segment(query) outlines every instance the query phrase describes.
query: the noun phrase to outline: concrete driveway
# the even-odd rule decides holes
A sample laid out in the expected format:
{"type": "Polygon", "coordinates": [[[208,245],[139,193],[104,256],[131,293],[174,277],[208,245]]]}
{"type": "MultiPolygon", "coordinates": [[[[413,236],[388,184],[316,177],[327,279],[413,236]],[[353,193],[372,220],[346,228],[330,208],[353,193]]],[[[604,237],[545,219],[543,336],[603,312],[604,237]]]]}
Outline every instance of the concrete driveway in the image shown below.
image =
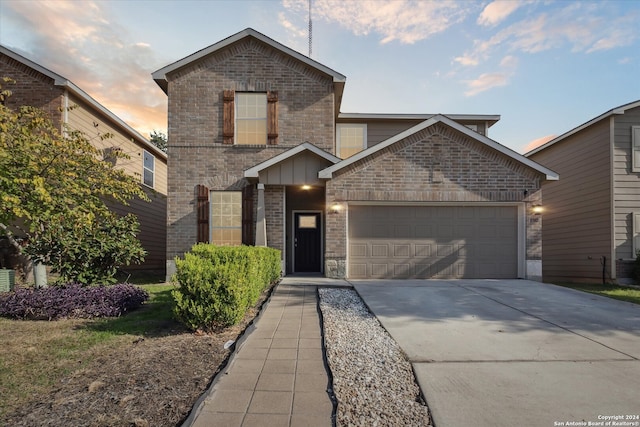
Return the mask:
{"type": "Polygon", "coordinates": [[[522,280],[411,280],[407,281],[351,280],[352,284],[372,311],[405,352],[412,364],[420,386],[430,407],[436,427],[609,425],[640,426],[640,306],[537,282],[522,280]],[[606,424],[608,420],[630,424],[606,424]]]}

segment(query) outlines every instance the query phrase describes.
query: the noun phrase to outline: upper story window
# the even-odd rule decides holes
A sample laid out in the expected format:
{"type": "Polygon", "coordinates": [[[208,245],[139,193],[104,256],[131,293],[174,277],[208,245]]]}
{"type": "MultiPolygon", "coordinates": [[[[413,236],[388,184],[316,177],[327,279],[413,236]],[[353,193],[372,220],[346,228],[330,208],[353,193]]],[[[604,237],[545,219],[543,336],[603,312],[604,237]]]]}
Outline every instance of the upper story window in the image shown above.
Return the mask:
{"type": "Polygon", "coordinates": [[[632,147],[631,145],[632,153],[632,172],[640,172],[640,126],[632,126],[631,130],[632,134],[632,147]]]}
{"type": "Polygon", "coordinates": [[[232,90],[224,90],[223,95],[223,143],[239,145],[273,145],[278,144],[278,91],[258,92],[236,92],[232,90]]]}
{"type": "Polygon", "coordinates": [[[148,186],[152,188],[154,187],[155,161],[155,157],[148,151],[144,150],[143,155],[143,183],[148,186]]]}
{"type": "Polygon", "coordinates": [[[266,145],[267,141],[267,93],[236,93],[236,121],[235,144],[240,145],[266,145]]]}
{"type": "Polygon", "coordinates": [[[353,155],[365,149],[366,148],[367,132],[367,124],[337,124],[336,135],[337,147],[336,151],[338,157],[344,159],[353,155]]]}

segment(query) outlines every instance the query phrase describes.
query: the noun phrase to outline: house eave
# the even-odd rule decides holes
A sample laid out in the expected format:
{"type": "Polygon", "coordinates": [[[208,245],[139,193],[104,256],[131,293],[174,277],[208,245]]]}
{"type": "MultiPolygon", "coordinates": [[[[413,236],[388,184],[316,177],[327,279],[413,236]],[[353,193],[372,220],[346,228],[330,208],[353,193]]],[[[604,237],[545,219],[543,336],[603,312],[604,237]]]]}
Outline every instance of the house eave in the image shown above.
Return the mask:
{"type": "Polygon", "coordinates": [[[101,114],[126,133],[135,139],[156,155],[166,160],[167,156],[164,152],[149,142],[150,141],[105,107],[68,79],[44,67],[1,45],[0,46],[0,53],[1,53],[50,78],[54,81],[54,85],[61,87],[79,98],[101,114]]]}
{"type": "Polygon", "coordinates": [[[582,124],[532,150],[524,154],[525,158],[537,153],[581,131],[611,116],[624,114],[628,110],[633,108],[640,107],[640,100],[639,100],[614,108],[582,124]]]}
{"type": "MultiPolygon", "coordinates": [[[[437,115],[438,114],[414,114],[392,113],[340,113],[337,119],[354,120],[427,120],[437,115]]],[[[457,121],[482,122],[486,122],[489,128],[500,120],[501,116],[499,115],[462,114],[446,114],[445,116],[457,121]]]]}
{"type": "Polygon", "coordinates": [[[259,173],[264,170],[269,168],[304,151],[309,151],[334,164],[338,163],[341,159],[323,150],[308,142],[305,142],[297,146],[248,169],[244,171],[244,178],[259,178],[259,173]]]}
{"type": "Polygon", "coordinates": [[[494,141],[458,123],[447,116],[441,114],[437,114],[432,117],[407,130],[371,147],[319,172],[319,178],[326,179],[332,179],[333,173],[343,168],[375,153],[397,142],[438,123],[442,123],[468,136],[533,169],[545,176],[545,180],[559,180],[559,175],[553,171],[494,141]]]}
{"type": "Polygon", "coordinates": [[[227,38],[194,53],[186,57],[168,65],[152,73],[152,77],[165,93],[167,93],[168,87],[167,75],[177,70],[186,66],[247,37],[252,37],[294,58],[323,73],[332,77],[334,84],[339,83],[343,83],[347,80],[345,76],[326,66],[282,44],[251,28],[247,28],[227,38]]]}

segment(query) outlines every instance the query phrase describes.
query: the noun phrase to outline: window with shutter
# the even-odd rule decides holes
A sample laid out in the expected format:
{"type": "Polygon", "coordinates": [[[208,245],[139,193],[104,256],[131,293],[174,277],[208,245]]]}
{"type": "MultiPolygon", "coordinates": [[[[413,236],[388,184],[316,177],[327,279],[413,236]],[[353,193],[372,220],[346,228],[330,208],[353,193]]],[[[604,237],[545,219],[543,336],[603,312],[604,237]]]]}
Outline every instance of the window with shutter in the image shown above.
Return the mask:
{"type": "Polygon", "coordinates": [[[248,145],[274,145],[278,143],[278,91],[260,92],[236,92],[232,90],[224,90],[223,95],[223,144],[248,145]]]}
{"type": "Polygon", "coordinates": [[[211,191],[210,195],[211,213],[211,243],[219,245],[242,245],[242,191],[211,191]]]}
{"type": "Polygon", "coordinates": [[[632,126],[632,172],[640,172],[640,126],[632,126]]]}

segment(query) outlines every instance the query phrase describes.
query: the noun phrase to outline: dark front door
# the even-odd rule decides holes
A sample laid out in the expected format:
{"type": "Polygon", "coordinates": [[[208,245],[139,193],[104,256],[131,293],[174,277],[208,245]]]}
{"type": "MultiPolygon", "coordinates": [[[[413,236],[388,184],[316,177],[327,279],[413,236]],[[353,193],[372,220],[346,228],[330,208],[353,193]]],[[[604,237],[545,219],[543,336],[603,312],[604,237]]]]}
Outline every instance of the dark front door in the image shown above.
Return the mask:
{"type": "Polygon", "coordinates": [[[294,272],[321,272],[321,217],[320,213],[294,213],[294,272]]]}

